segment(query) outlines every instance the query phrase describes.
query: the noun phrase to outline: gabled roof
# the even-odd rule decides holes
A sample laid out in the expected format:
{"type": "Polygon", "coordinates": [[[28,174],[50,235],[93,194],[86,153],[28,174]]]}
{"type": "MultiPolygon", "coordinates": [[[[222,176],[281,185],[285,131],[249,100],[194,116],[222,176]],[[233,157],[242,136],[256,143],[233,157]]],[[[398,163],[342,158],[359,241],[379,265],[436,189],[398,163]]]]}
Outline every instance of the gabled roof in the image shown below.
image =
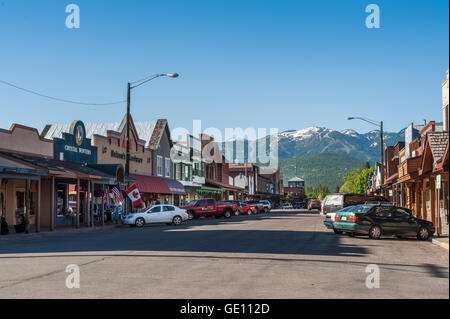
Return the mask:
{"type": "Polygon", "coordinates": [[[446,148],[449,140],[449,133],[448,131],[444,131],[442,132],[433,132],[428,134],[428,142],[430,146],[431,151],[433,155],[433,160],[435,164],[441,161],[445,153],[446,148]]]}
{"type": "Polygon", "coordinates": [[[157,149],[163,135],[166,130],[168,135],[169,141],[171,148],[173,145],[170,136],[170,132],[168,128],[168,124],[166,119],[160,119],[156,122],[136,122],[135,125],[137,131],[140,137],[146,141],[146,147],[153,149],[157,149]]]}
{"type": "MultiPolygon", "coordinates": [[[[108,131],[111,131],[121,133],[126,127],[126,114],[121,122],[109,123],[84,123],[86,131],[86,138],[91,139],[92,145],[94,142],[93,136],[96,135],[103,136],[107,136],[108,131]]],[[[63,133],[70,133],[71,124],[48,124],[44,129],[41,135],[42,136],[49,139],[58,138],[62,138],[63,133]]],[[[148,141],[137,132],[136,123],[134,123],[132,118],[130,115],[130,131],[136,133],[138,139],[148,141]]],[[[133,133],[130,133],[130,137],[131,137],[133,133]]],[[[150,123],[157,123],[155,122],[147,122],[150,123]]]]}

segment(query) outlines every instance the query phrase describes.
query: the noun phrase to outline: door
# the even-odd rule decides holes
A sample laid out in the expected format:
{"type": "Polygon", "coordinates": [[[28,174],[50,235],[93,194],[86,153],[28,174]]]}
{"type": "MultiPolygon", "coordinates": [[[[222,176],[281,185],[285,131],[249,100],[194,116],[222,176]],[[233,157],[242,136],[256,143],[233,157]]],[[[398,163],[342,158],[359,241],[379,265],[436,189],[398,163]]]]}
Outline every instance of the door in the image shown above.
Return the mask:
{"type": "Polygon", "coordinates": [[[204,200],[199,200],[197,203],[195,208],[195,212],[203,216],[203,215],[207,215],[207,208],[206,201],[204,200]]]}
{"type": "Polygon", "coordinates": [[[212,215],[216,213],[215,201],[212,199],[208,199],[207,202],[207,213],[208,215],[212,215]]]}
{"type": "Polygon", "coordinates": [[[392,234],[393,230],[393,223],[392,218],[393,216],[392,207],[384,206],[377,206],[371,216],[370,216],[372,220],[372,224],[376,224],[380,226],[382,228],[382,232],[384,235],[388,234],[392,234]]]}
{"type": "Polygon", "coordinates": [[[401,208],[393,208],[394,213],[393,218],[395,221],[395,233],[399,235],[416,235],[417,231],[417,223],[408,210],[401,208]]]}
{"type": "Polygon", "coordinates": [[[175,208],[174,206],[168,205],[164,205],[162,214],[163,222],[172,222],[174,216],[175,208]]]}
{"type": "Polygon", "coordinates": [[[162,206],[160,205],[156,205],[158,206],[153,206],[153,207],[149,209],[145,215],[145,219],[146,223],[159,223],[164,221],[164,220],[162,212],[162,206]]]}

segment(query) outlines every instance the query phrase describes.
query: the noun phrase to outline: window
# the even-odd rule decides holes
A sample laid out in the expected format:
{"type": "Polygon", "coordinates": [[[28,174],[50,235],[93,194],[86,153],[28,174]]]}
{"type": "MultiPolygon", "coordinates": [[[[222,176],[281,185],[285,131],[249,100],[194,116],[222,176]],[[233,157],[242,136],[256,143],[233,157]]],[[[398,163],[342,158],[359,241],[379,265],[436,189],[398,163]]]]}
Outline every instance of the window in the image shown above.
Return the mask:
{"type": "Polygon", "coordinates": [[[174,165],[176,165],[176,180],[181,180],[181,165],[183,164],[179,163],[174,165]]]}
{"type": "Polygon", "coordinates": [[[392,217],[392,211],[390,207],[377,207],[376,210],[376,217],[378,217],[385,218],[392,217]]]}
{"type": "Polygon", "coordinates": [[[210,199],[208,199],[207,202],[208,206],[214,206],[214,200],[210,199]]]}
{"type": "Polygon", "coordinates": [[[165,176],[170,178],[171,176],[171,162],[170,158],[165,158],[165,176]]]}
{"type": "Polygon", "coordinates": [[[163,206],[163,210],[164,212],[169,211],[175,211],[175,208],[172,206],[163,206]]]}
{"type": "Polygon", "coordinates": [[[189,180],[189,174],[190,166],[187,165],[185,171],[185,180],[189,180]]]}
{"type": "Polygon", "coordinates": [[[410,215],[410,214],[407,210],[399,208],[397,208],[394,213],[394,217],[400,218],[409,217],[410,215]]]}
{"type": "Polygon", "coordinates": [[[198,200],[197,206],[206,206],[206,201],[204,200],[200,200],[199,202],[198,200]]]}
{"type": "Polygon", "coordinates": [[[162,176],[163,174],[163,163],[162,159],[164,159],[160,156],[157,156],[157,174],[158,176],[162,176]]]}
{"type": "Polygon", "coordinates": [[[148,213],[157,213],[161,212],[161,206],[155,206],[151,208],[148,213]]]}

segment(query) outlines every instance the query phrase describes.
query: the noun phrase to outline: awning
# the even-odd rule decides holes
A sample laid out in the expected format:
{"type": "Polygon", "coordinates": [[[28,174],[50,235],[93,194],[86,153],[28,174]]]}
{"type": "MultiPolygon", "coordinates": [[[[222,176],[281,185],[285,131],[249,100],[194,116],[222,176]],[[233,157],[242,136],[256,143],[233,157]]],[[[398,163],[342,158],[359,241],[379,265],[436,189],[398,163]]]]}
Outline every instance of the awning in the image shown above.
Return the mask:
{"type": "Polygon", "coordinates": [[[184,195],[186,194],[185,191],[184,186],[179,182],[178,181],[165,178],[163,178],[164,181],[167,185],[169,189],[172,194],[180,195],[184,195]]]}
{"type": "Polygon", "coordinates": [[[142,175],[134,174],[130,174],[130,177],[134,178],[136,181],[135,183],[141,193],[166,194],[185,194],[185,191],[183,185],[177,181],[159,177],[153,176],[142,175]]]}
{"type": "Polygon", "coordinates": [[[198,190],[198,192],[202,192],[209,193],[207,192],[214,193],[221,193],[225,191],[225,190],[217,188],[210,187],[204,186],[202,187],[200,187],[202,188],[198,190]]]}

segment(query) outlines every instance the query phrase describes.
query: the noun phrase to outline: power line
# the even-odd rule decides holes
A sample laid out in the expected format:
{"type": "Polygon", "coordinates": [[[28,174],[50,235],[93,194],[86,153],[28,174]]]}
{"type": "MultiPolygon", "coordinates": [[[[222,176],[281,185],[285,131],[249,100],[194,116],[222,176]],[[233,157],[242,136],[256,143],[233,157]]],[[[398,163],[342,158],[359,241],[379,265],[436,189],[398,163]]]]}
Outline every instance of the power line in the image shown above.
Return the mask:
{"type": "Polygon", "coordinates": [[[31,90],[21,87],[6,81],[0,79],[0,83],[2,83],[9,86],[23,91],[32,94],[42,97],[61,102],[74,104],[92,106],[104,106],[121,104],[126,102],[126,100],[104,103],[93,103],[81,102],[65,99],[50,96],[31,90]]]}

